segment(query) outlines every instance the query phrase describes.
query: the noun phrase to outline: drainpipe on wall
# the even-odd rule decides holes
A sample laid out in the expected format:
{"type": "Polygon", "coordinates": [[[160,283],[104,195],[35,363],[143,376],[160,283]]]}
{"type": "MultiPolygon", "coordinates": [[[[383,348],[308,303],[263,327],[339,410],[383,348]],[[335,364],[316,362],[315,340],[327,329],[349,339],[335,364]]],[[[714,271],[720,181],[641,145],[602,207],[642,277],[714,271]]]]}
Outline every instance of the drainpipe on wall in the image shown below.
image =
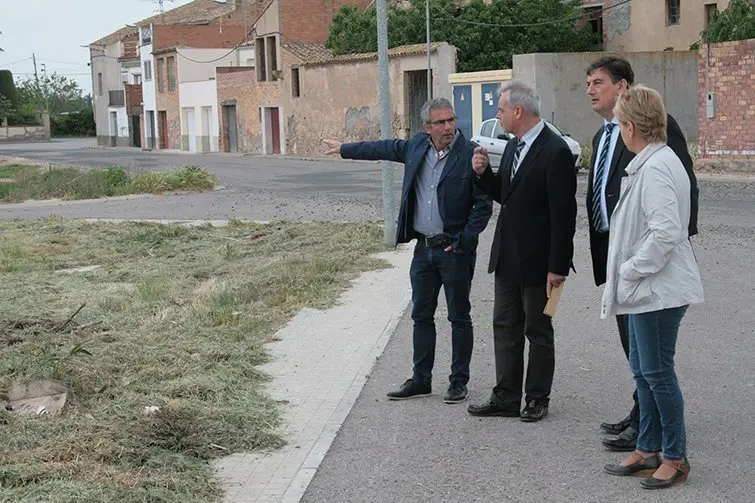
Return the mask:
{"type": "MultiPolygon", "coordinates": [[[[708,117],[707,110],[707,103],[709,96],[709,76],[710,54],[710,43],[706,43],[706,54],[705,77],[705,95],[706,117],[706,122],[708,117]]],[[[708,150],[708,134],[706,134],[705,139],[703,143],[702,150],[703,157],[707,156],[708,150]]],[[[698,142],[698,146],[700,146],[700,142],[698,142]]]]}

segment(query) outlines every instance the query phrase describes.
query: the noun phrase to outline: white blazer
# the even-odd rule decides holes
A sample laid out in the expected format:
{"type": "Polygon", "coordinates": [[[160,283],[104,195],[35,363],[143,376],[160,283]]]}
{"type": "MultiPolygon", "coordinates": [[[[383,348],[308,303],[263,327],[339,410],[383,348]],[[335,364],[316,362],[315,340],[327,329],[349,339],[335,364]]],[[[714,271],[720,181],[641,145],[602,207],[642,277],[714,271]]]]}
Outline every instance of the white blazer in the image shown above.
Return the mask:
{"type": "Polygon", "coordinates": [[[690,215],[690,183],[681,161],[666,144],[650,143],[626,167],[627,176],[622,179],[620,196],[611,218],[607,266],[607,279],[602,300],[601,318],[619,314],[634,314],[655,311],[704,302],[703,289],[698,267],[687,232],[690,215]]]}

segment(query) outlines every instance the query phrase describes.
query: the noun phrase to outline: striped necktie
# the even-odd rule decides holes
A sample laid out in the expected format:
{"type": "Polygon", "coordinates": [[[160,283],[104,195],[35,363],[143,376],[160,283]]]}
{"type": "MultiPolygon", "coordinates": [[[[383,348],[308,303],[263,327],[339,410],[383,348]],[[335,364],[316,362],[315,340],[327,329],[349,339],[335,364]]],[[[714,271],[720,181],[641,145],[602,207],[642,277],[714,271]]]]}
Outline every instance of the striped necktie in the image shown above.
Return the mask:
{"type": "Polygon", "coordinates": [[[519,165],[519,158],[522,151],[526,144],[523,140],[520,139],[517,144],[515,154],[514,152],[511,174],[511,179],[513,179],[518,169],[519,165]]]}
{"type": "Polygon", "coordinates": [[[593,188],[592,203],[593,225],[597,232],[607,226],[607,222],[603,222],[603,215],[601,209],[601,205],[604,189],[603,185],[604,177],[611,140],[612,132],[615,124],[611,123],[607,123],[604,128],[604,140],[595,174],[593,188]]]}

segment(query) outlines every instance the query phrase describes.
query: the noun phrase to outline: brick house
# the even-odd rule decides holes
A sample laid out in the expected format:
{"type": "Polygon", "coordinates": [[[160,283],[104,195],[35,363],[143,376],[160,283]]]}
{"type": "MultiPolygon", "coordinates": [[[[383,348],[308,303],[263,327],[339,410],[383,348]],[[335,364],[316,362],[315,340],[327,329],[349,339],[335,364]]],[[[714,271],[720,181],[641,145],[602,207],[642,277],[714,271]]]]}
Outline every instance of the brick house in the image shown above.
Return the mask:
{"type": "MultiPolygon", "coordinates": [[[[194,0],[187,4],[140,21],[90,44],[90,49],[98,141],[100,145],[136,146],[201,151],[216,150],[218,141],[219,122],[217,88],[213,83],[216,66],[247,66],[255,68],[256,81],[274,83],[278,77],[278,57],[282,40],[302,42],[325,41],[333,14],[343,5],[350,4],[366,8],[373,0],[259,0],[251,2],[239,2],[231,0],[194,0]],[[125,103],[126,85],[142,85],[142,104],[131,103],[130,112],[141,106],[141,115],[127,114],[125,103]],[[187,92],[187,100],[181,98],[182,88],[187,92]],[[254,65],[257,54],[263,65],[254,65]]],[[[265,87],[275,88],[276,83],[265,87]]]]}
{"type": "Polygon", "coordinates": [[[641,52],[671,50],[680,51],[689,50],[692,45],[700,41],[700,34],[707,26],[715,12],[726,10],[731,0],[633,0],[629,2],[625,0],[583,0],[583,7],[588,15],[586,19],[601,36],[604,50],[611,52],[641,52]]]}
{"type": "MultiPolygon", "coordinates": [[[[164,136],[164,146],[180,146],[180,141],[175,141],[175,135],[160,134],[156,123],[160,112],[167,118],[168,112],[176,112],[171,104],[178,99],[173,95],[160,96],[160,110],[157,103],[157,61],[153,61],[152,49],[165,50],[171,47],[191,46],[211,48],[223,48],[232,47],[245,39],[245,28],[272,0],[263,0],[252,3],[240,3],[230,0],[194,0],[186,4],[129,25],[90,44],[90,64],[92,73],[94,110],[99,145],[158,147],[158,137],[164,136]],[[142,110],[142,114],[126,113],[126,86],[142,86],[142,103],[130,102],[130,112],[142,110]]],[[[172,88],[178,75],[180,55],[177,51],[169,64],[167,53],[162,54],[160,79],[172,88]],[[173,72],[168,74],[168,64],[173,72]]],[[[137,96],[132,88],[132,98],[137,96]]]]}
{"type": "Polygon", "coordinates": [[[755,39],[745,40],[702,45],[698,59],[699,119],[699,153],[702,158],[725,158],[744,161],[755,159],[755,39]]]}

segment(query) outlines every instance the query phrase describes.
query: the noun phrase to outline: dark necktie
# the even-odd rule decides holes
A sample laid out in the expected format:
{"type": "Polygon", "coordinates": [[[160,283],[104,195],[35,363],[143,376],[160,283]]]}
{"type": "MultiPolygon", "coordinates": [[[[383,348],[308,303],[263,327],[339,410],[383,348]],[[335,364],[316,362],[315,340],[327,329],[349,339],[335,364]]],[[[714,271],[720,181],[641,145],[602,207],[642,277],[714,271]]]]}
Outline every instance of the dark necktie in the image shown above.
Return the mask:
{"type": "Polygon", "coordinates": [[[596,231],[599,231],[608,223],[603,221],[603,217],[601,209],[601,202],[604,190],[603,183],[605,170],[607,166],[608,155],[611,141],[611,135],[615,124],[611,123],[607,123],[604,128],[604,140],[595,174],[593,189],[592,202],[593,224],[596,231]]]}
{"type": "Polygon", "coordinates": [[[526,144],[523,140],[519,140],[517,144],[515,153],[514,153],[512,166],[511,173],[511,179],[513,179],[519,166],[519,158],[522,151],[526,144]]]}

